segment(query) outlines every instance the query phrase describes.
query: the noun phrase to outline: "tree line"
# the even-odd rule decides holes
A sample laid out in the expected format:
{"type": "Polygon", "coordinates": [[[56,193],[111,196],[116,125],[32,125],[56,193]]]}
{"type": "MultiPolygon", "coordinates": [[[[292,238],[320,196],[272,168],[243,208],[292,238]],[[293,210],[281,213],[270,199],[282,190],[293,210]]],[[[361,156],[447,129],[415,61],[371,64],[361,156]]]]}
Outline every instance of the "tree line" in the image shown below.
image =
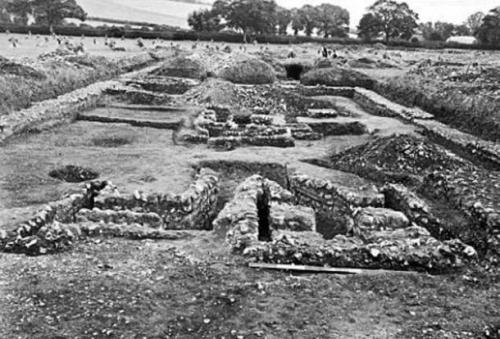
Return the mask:
{"type": "Polygon", "coordinates": [[[296,35],[301,31],[310,37],[315,29],[324,37],[347,37],[350,20],[349,12],[345,9],[331,4],[324,4],[317,6],[306,5],[300,8],[291,10],[278,6],[274,0],[216,0],[211,9],[207,9],[193,12],[188,19],[188,24],[196,31],[220,31],[227,28],[237,30],[243,33],[245,39],[250,34],[275,34],[286,35],[289,26],[293,29],[296,35]]]}
{"type": "MultiPolygon", "coordinates": [[[[301,33],[307,36],[311,36],[315,33],[324,37],[347,37],[349,32],[350,16],[348,11],[342,7],[331,4],[322,4],[318,6],[305,5],[299,8],[288,9],[278,6],[274,0],[216,0],[210,9],[205,9],[191,13],[188,19],[188,23],[193,30],[200,32],[217,32],[227,30],[233,30],[243,33],[245,42],[248,35],[272,34],[287,35],[290,30],[295,35],[301,33]]],[[[390,0],[378,0],[370,6],[359,22],[357,29],[359,38],[365,41],[383,39],[387,42],[394,40],[411,40],[419,32],[426,41],[445,41],[452,36],[462,36],[472,35],[478,38],[482,43],[492,45],[500,45],[500,7],[492,9],[488,14],[478,12],[470,15],[465,23],[459,25],[445,22],[433,22],[418,23],[419,15],[407,3],[390,0]]]]}

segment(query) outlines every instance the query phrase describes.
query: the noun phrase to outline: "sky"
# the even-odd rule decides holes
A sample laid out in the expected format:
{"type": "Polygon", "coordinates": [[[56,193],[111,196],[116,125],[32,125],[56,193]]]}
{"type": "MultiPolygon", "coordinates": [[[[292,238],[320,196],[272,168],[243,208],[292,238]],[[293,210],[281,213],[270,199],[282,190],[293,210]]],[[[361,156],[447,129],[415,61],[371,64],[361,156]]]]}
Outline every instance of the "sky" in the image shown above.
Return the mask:
{"type": "MultiPolygon", "coordinates": [[[[410,7],[419,14],[420,21],[424,22],[431,21],[444,21],[459,24],[464,22],[469,15],[478,11],[487,12],[493,8],[500,6],[500,0],[406,0],[410,7]]],[[[356,27],[368,7],[376,1],[374,0],[276,0],[279,5],[287,8],[300,7],[306,4],[317,5],[324,3],[328,3],[340,6],[347,9],[350,13],[351,17],[351,27],[356,27]]]]}

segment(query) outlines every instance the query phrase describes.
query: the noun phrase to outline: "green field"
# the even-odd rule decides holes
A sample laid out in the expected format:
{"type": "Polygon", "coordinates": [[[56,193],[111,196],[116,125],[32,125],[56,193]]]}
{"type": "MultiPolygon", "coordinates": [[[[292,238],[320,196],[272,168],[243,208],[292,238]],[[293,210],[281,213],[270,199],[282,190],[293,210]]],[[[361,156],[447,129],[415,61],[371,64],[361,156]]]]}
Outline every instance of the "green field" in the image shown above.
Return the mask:
{"type": "Polygon", "coordinates": [[[188,27],[187,22],[188,15],[192,12],[201,8],[209,8],[205,5],[194,4],[165,0],[149,0],[145,1],[131,0],[110,0],[106,1],[96,0],[79,0],[78,2],[88,14],[89,17],[94,17],[144,22],[148,22],[156,24],[161,24],[186,28],[188,27]]]}

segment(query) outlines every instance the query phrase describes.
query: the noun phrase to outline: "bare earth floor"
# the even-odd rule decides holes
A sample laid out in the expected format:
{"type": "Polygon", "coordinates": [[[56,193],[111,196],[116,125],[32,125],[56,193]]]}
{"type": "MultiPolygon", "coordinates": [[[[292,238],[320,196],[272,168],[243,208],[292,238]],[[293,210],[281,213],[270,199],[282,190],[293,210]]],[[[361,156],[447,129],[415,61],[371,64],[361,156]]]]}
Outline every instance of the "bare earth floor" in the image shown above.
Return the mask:
{"type": "Polygon", "coordinates": [[[0,254],[0,338],[265,338],[478,338],[486,325],[499,320],[499,277],[485,279],[477,273],[448,276],[433,276],[422,274],[363,275],[355,276],[321,275],[294,275],[250,269],[226,252],[221,240],[208,233],[197,233],[189,239],[169,242],[101,240],[80,244],[73,251],[56,255],[32,258],[24,256],[0,254]]]}

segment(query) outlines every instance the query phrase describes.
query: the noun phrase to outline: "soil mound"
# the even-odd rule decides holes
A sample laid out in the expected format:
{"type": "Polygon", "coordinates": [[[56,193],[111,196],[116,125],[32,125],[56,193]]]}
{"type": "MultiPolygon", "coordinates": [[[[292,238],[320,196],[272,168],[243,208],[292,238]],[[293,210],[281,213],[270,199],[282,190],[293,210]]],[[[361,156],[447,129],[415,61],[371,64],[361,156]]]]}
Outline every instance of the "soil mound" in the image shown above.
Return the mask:
{"type": "Polygon", "coordinates": [[[439,170],[456,170],[467,167],[473,167],[473,165],[449,152],[439,146],[428,142],[424,139],[413,136],[405,135],[398,135],[377,139],[366,144],[349,149],[342,153],[332,156],[328,161],[331,166],[341,170],[357,173],[357,174],[377,181],[394,181],[403,182],[407,181],[412,182],[412,178],[421,177],[432,171],[439,170]]]}
{"type": "Polygon", "coordinates": [[[36,79],[43,80],[47,77],[44,73],[30,66],[18,63],[4,59],[0,59],[0,75],[4,74],[15,75],[23,77],[36,79]]]}
{"type": "Polygon", "coordinates": [[[98,173],[90,169],[72,165],[68,165],[61,168],[55,169],[49,172],[49,176],[53,178],[68,182],[74,183],[86,181],[96,179],[99,175],[98,173]]]}
{"type": "Polygon", "coordinates": [[[167,61],[157,70],[152,74],[155,75],[166,76],[181,77],[199,79],[206,77],[207,73],[207,68],[202,61],[193,55],[188,56],[179,56],[174,58],[167,61]]]}
{"type": "Polygon", "coordinates": [[[319,85],[334,86],[363,87],[369,89],[373,88],[374,84],[374,80],[362,73],[348,68],[340,67],[329,67],[327,68],[322,68],[314,69],[304,74],[301,78],[301,83],[304,85],[319,85]]]}
{"type": "Polygon", "coordinates": [[[219,77],[234,83],[245,84],[268,84],[273,83],[276,79],[276,75],[272,66],[263,61],[256,59],[247,59],[245,60],[236,61],[231,63],[222,69],[219,74],[219,77]]]}

